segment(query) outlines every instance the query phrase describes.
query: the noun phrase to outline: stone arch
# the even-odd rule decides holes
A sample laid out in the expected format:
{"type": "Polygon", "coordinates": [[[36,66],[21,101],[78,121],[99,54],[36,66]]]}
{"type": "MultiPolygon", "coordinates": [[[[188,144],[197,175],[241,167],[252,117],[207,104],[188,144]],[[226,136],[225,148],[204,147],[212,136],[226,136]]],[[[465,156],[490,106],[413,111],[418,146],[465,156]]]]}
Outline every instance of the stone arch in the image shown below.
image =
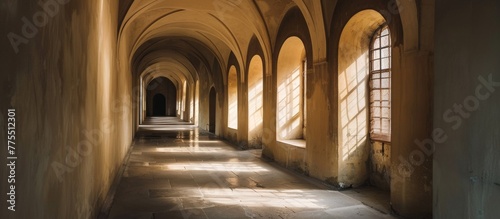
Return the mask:
{"type": "Polygon", "coordinates": [[[382,15],[376,11],[372,10],[363,10],[351,17],[344,27],[341,33],[338,45],[338,86],[336,87],[338,90],[338,135],[339,171],[338,182],[340,186],[360,186],[370,177],[370,170],[366,164],[369,160],[370,144],[368,132],[369,128],[369,96],[368,87],[370,63],[369,62],[369,57],[371,41],[373,35],[386,21],[382,15]]]}
{"type": "Polygon", "coordinates": [[[257,147],[261,147],[262,143],[263,127],[263,99],[264,85],[263,81],[264,77],[264,66],[262,58],[260,55],[254,55],[249,63],[248,68],[247,90],[248,96],[247,95],[248,104],[247,102],[248,110],[248,136],[249,146],[256,148],[257,147]]]}
{"type": "Polygon", "coordinates": [[[217,113],[217,92],[214,86],[212,86],[209,90],[209,118],[208,131],[215,134],[217,129],[216,128],[217,121],[216,117],[217,113]]]}
{"type": "Polygon", "coordinates": [[[146,111],[147,116],[176,116],[176,106],[178,102],[177,95],[177,88],[176,84],[166,77],[158,77],[148,81],[146,88],[146,111]],[[164,99],[163,112],[159,112],[154,110],[157,109],[158,111],[157,105],[159,98],[160,97],[156,95],[161,95],[164,99]]]}
{"type": "Polygon", "coordinates": [[[261,58],[263,65],[263,69],[264,73],[266,68],[269,66],[265,64],[269,62],[267,61],[265,57],[266,57],[263,49],[259,42],[255,36],[253,36],[249,43],[248,48],[248,50],[246,62],[247,63],[244,74],[245,80],[246,81],[248,81],[249,74],[250,64],[253,58],[257,55],[261,58]]]}
{"type": "MultiPolygon", "coordinates": [[[[376,1],[348,0],[342,0],[337,3],[331,22],[329,46],[329,67],[334,76],[340,74],[339,51],[339,46],[342,32],[347,24],[357,13],[368,10],[374,11],[380,14],[386,22],[391,32],[392,53],[391,104],[392,109],[391,116],[391,130],[390,167],[390,186],[391,201],[394,211],[404,216],[413,217],[431,212],[432,205],[428,204],[432,198],[432,190],[422,192],[418,187],[424,186],[432,181],[432,157],[426,158],[423,165],[416,167],[410,179],[404,179],[399,169],[404,165],[400,158],[407,158],[417,145],[415,145],[415,139],[423,138],[432,134],[431,125],[426,119],[432,114],[431,109],[432,98],[431,93],[432,87],[431,80],[432,76],[425,67],[431,65],[428,61],[419,57],[419,36],[418,23],[416,19],[417,9],[414,1],[402,1],[390,0],[376,1]]],[[[340,108],[338,99],[339,95],[337,89],[333,89],[334,105],[334,109],[340,108]]],[[[337,110],[333,115],[335,127],[342,120],[337,110]]],[[[337,77],[333,77],[333,87],[339,87],[339,81],[337,77]]],[[[342,131],[336,127],[332,134],[340,136],[342,131]]],[[[341,143],[337,137],[334,144],[340,147],[341,143]]],[[[339,154],[339,160],[343,159],[339,154]]]]}
{"type": "Polygon", "coordinates": [[[277,136],[278,140],[282,140],[305,139],[305,100],[304,96],[305,80],[305,71],[307,64],[307,53],[304,44],[301,39],[295,36],[291,36],[285,41],[280,49],[276,65],[277,67],[276,75],[277,89],[276,117],[277,127],[277,136]]]}
{"type": "Polygon", "coordinates": [[[238,100],[239,90],[238,75],[237,68],[233,65],[231,65],[228,70],[227,93],[228,109],[227,107],[228,113],[228,119],[227,124],[228,128],[234,129],[238,130],[238,115],[239,117],[238,108],[239,101],[238,100]]]}
{"type": "MultiPolygon", "coordinates": [[[[276,38],[273,54],[272,70],[273,90],[276,92],[273,98],[273,104],[276,107],[273,113],[276,117],[272,122],[276,125],[271,124],[271,129],[274,126],[276,133],[276,138],[280,140],[278,116],[279,112],[278,106],[279,102],[278,97],[278,90],[279,82],[278,77],[279,71],[278,64],[279,56],[286,41],[292,38],[297,39],[303,46],[304,57],[307,62],[303,69],[312,69],[313,57],[311,35],[306,21],[301,11],[297,6],[293,6],[285,14],[280,24],[276,38]]],[[[304,128],[301,130],[295,130],[296,133],[285,138],[298,139],[304,139],[306,134],[304,125],[305,123],[305,116],[302,116],[300,124],[304,128]]]]}
{"type": "Polygon", "coordinates": [[[326,30],[324,27],[324,17],[323,13],[315,13],[314,10],[321,10],[321,1],[315,1],[307,2],[303,0],[292,0],[300,10],[307,25],[310,36],[312,49],[311,54],[314,59],[310,59],[311,63],[323,61],[326,57],[327,50],[325,46],[327,41],[326,36],[326,30]]]}
{"type": "Polygon", "coordinates": [[[400,1],[392,0],[393,8],[395,3],[396,6],[397,4],[397,8],[400,15],[401,23],[403,32],[405,33],[404,38],[404,42],[405,48],[404,46],[405,51],[409,51],[418,49],[420,44],[419,33],[418,11],[417,8],[416,1],[400,1]]]}
{"type": "MultiPolygon", "coordinates": [[[[273,63],[275,64],[277,60],[282,47],[286,40],[293,36],[294,36],[300,39],[304,45],[306,53],[307,60],[311,60],[308,63],[308,68],[312,67],[313,54],[313,50],[311,38],[307,24],[302,13],[298,7],[292,7],[285,15],[280,25],[278,33],[275,41],[275,45],[273,55],[273,63]]],[[[273,65],[274,70],[277,65],[273,65]]]]}
{"type": "Polygon", "coordinates": [[[349,20],[359,12],[366,10],[372,10],[380,14],[384,19],[391,30],[392,41],[394,46],[398,46],[403,45],[404,41],[403,30],[399,10],[391,9],[388,7],[398,7],[390,4],[396,0],[392,0],[372,1],[368,2],[361,0],[342,0],[336,5],[331,24],[330,31],[330,47],[329,51],[330,60],[334,61],[337,54],[332,51],[337,51],[338,45],[342,31],[349,20]]]}

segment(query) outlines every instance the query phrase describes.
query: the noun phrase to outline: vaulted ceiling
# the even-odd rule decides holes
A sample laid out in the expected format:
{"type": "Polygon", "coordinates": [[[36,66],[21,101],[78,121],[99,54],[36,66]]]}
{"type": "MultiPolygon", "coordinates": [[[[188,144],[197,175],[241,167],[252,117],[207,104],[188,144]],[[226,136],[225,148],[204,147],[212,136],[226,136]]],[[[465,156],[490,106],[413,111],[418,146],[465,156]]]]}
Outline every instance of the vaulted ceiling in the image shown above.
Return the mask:
{"type": "MultiPolygon", "coordinates": [[[[258,41],[264,52],[263,60],[267,62],[271,56],[274,40],[278,32],[281,20],[291,7],[298,7],[311,19],[305,1],[310,5],[321,4],[319,0],[313,1],[293,0],[220,0],[210,1],[188,0],[126,0],[120,2],[120,8],[119,51],[131,65],[131,70],[135,78],[139,76],[148,80],[160,76],[180,79],[192,82],[199,79],[198,71],[203,67],[211,73],[213,69],[220,68],[218,72],[227,72],[226,66],[232,53],[242,70],[246,64],[248,46],[253,37],[258,41]]],[[[224,81],[225,73],[220,76],[210,75],[212,79],[217,77],[224,81]]]]}

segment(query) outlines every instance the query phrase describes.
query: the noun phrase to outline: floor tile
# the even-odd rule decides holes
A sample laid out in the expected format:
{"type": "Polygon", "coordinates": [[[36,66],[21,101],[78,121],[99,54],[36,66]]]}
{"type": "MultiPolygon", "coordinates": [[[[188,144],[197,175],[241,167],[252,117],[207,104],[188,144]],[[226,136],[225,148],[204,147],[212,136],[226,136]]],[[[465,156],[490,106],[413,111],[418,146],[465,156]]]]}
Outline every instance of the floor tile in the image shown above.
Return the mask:
{"type": "Polygon", "coordinates": [[[133,144],[133,148],[122,178],[118,186],[108,218],[132,219],[187,218],[207,218],[211,219],[234,218],[371,218],[379,219],[394,218],[389,214],[388,193],[371,188],[360,188],[341,192],[332,190],[303,176],[291,172],[267,161],[261,159],[261,150],[242,151],[209,133],[201,132],[194,126],[170,118],[157,121],[150,120],[148,125],[140,127],[133,144]],[[149,130],[153,126],[156,130],[149,130]]]}

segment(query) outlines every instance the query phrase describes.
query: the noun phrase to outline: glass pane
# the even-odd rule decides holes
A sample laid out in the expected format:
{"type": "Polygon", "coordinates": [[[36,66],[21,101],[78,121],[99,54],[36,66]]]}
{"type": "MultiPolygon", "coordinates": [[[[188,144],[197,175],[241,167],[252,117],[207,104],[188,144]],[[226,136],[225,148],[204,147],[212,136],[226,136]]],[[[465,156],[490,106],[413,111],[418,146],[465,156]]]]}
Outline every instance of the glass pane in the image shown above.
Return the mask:
{"type": "Polygon", "coordinates": [[[376,119],[371,122],[372,128],[376,130],[379,129],[380,129],[381,126],[380,121],[379,119],[376,119]]]}
{"type": "Polygon", "coordinates": [[[382,119],[382,123],[381,126],[382,124],[382,129],[386,130],[390,130],[390,120],[388,119],[382,119]]]}
{"type": "Polygon", "coordinates": [[[372,100],[375,101],[379,101],[380,99],[380,91],[378,90],[373,90],[372,93],[372,100]]]}
{"type": "Polygon", "coordinates": [[[384,79],[381,79],[382,88],[390,88],[390,79],[388,78],[384,79]]]}
{"type": "Polygon", "coordinates": [[[377,80],[373,80],[372,83],[372,88],[380,88],[380,81],[378,78],[377,80]]]}
{"type": "Polygon", "coordinates": [[[382,108],[382,117],[386,118],[390,118],[390,109],[386,108],[382,108]]]}
{"type": "Polygon", "coordinates": [[[390,65],[389,58],[383,58],[381,62],[382,62],[382,69],[386,69],[390,68],[390,65]]]}
{"type": "Polygon", "coordinates": [[[387,27],[383,29],[381,33],[382,37],[384,35],[388,35],[389,33],[388,28],[387,27]]]}
{"type": "Polygon", "coordinates": [[[374,41],[373,45],[374,49],[380,48],[380,38],[376,38],[374,41]]]}
{"type": "Polygon", "coordinates": [[[390,56],[389,49],[390,48],[385,48],[381,50],[382,56],[382,58],[385,58],[390,56]]]}
{"type": "Polygon", "coordinates": [[[382,100],[384,100],[388,101],[390,98],[390,94],[389,90],[382,90],[382,100]]]}
{"type": "Polygon", "coordinates": [[[377,60],[372,62],[373,69],[371,70],[380,70],[381,69],[380,66],[380,61],[377,60]]]}
{"type": "Polygon", "coordinates": [[[372,58],[375,59],[379,59],[380,57],[380,50],[376,50],[372,52],[372,58]]]}
{"type": "Polygon", "coordinates": [[[381,47],[384,47],[389,46],[389,36],[385,36],[381,38],[381,47]]]}
{"type": "Polygon", "coordinates": [[[382,107],[390,108],[390,101],[388,100],[384,100],[386,101],[381,101],[380,104],[382,107]]]}

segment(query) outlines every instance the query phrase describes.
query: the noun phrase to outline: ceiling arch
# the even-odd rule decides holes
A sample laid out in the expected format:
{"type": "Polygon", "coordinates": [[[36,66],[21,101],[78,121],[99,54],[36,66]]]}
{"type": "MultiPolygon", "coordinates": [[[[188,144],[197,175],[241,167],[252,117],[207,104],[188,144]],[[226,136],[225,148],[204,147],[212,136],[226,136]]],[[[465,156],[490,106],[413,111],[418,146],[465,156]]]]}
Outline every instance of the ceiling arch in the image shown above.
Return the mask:
{"type": "MultiPolygon", "coordinates": [[[[325,38],[322,15],[311,13],[321,7],[321,1],[291,0],[270,1],[260,0],[225,0],[209,1],[187,0],[125,0],[120,2],[118,41],[118,48],[121,61],[128,60],[130,70],[134,77],[140,77],[148,65],[162,66],[160,65],[171,66],[166,70],[179,71],[172,73],[181,74],[187,79],[195,81],[199,78],[201,64],[212,72],[226,72],[231,53],[237,61],[239,69],[246,69],[249,58],[249,44],[255,39],[261,47],[264,62],[269,63],[272,58],[275,36],[281,25],[281,21],[290,8],[299,7],[308,25],[308,31],[312,37],[314,51],[324,51],[320,47],[325,38]],[[160,59],[159,56],[171,56],[171,59],[160,59]],[[215,66],[219,67],[218,71],[212,71],[215,66]],[[218,62],[218,65],[213,65],[214,61],[218,62]]],[[[226,75],[219,73],[219,75],[212,75],[212,79],[221,78],[225,81],[226,75]]]]}

